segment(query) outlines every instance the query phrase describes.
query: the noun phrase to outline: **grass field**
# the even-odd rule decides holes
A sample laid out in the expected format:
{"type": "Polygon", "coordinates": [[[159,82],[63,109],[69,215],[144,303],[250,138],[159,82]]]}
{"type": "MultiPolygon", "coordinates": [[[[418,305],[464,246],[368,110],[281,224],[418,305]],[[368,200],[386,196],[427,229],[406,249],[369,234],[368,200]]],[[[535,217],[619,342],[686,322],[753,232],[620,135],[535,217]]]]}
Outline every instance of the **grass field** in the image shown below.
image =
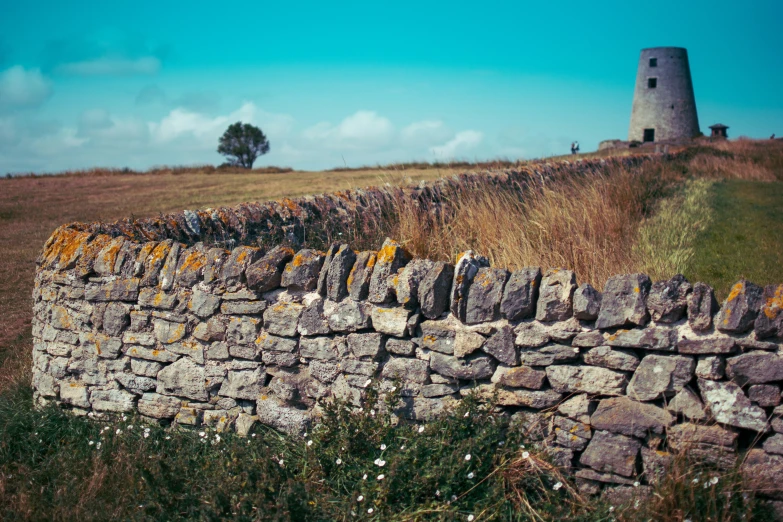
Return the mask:
{"type": "MultiPolygon", "coordinates": [[[[31,298],[34,261],[47,237],[61,223],[149,216],[176,210],[221,206],[384,183],[407,184],[455,173],[454,168],[421,165],[399,168],[320,172],[262,172],[238,173],[174,169],[145,173],[97,172],[58,176],[0,179],[0,453],[0,520],[136,520],[221,519],[260,520],[479,520],[765,520],[765,505],[746,495],[736,473],[702,468],[683,460],[644,504],[622,506],[584,497],[529,441],[520,439],[491,409],[466,401],[457,411],[421,432],[407,424],[396,425],[383,415],[356,415],[337,407],[311,437],[312,447],[262,427],[248,441],[231,434],[145,431],[131,416],[106,431],[100,424],[53,409],[33,411],[30,386],[31,298]],[[705,477],[720,477],[716,486],[702,487],[705,477]],[[382,456],[388,463],[382,471],[371,463],[382,456]]],[[[401,203],[387,230],[418,255],[446,259],[469,247],[489,256],[495,265],[513,267],[533,264],[574,268],[579,278],[600,288],[609,274],[646,270],[656,280],[682,271],[689,279],[707,281],[723,296],[731,284],[743,276],[759,284],[783,282],[780,254],[783,248],[783,143],[739,141],[703,147],[677,161],[603,172],[590,179],[564,180],[522,194],[512,191],[454,191],[449,210],[438,219],[401,203]]]]}

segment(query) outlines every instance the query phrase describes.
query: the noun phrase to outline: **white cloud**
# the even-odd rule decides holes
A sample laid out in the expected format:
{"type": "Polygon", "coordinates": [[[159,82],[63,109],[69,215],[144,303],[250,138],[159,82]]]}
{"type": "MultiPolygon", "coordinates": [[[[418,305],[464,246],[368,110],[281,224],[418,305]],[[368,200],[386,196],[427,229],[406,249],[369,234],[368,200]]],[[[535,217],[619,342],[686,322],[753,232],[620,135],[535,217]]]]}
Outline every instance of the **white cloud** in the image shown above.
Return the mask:
{"type": "Polygon", "coordinates": [[[24,107],[36,107],[42,104],[52,93],[51,81],[44,77],[39,69],[35,68],[26,70],[18,64],[0,73],[0,106],[15,108],[24,107]]]}
{"type": "Polygon", "coordinates": [[[47,156],[59,155],[71,149],[79,147],[86,143],[89,139],[78,137],[77,129],[73,128],[64,127],[53,133],[32,138],[29,143],[29,147],[32,152],[38,155],[47,156]]]}
{"type": "Polygon", "coordinates": [[[456,158],[458,153],[463,154],[478,145],[483,139],[483,133],[472,130],[466,130],[458,133],[450,140],[443,145],[431,147],[430,151],[440,159],[452,159],[456,158]]]}
{"type": "Polygon", "coordinates": [[[359,111],[354,114],[343,119],[336,127],[326,122],[319,123],[303,131],[302,136],[306,139],[319,144],[318,146],[324,148],[367,149],[380,147],[389,143],[394,138],[394,127],[388,119],[380,116],[373,111],[359,111]]]}
{"type": "Polygon", "coordinates": [[[402,129],[400,133],[401,142],[408,147],[428,147],[442,142],[451,136],[451,131],[440,121],[425,120],[423,121],[415,122],[402,129]]]}
{"type": "Polygon", "coordinates": [[[134,59],[111,57],[103,57],[95,59],[61,64],[55,69],[59,73],[86,76],[113,75],[154,75],[161,69],[161,61],[156,57],[148,56],[134,59]]]}

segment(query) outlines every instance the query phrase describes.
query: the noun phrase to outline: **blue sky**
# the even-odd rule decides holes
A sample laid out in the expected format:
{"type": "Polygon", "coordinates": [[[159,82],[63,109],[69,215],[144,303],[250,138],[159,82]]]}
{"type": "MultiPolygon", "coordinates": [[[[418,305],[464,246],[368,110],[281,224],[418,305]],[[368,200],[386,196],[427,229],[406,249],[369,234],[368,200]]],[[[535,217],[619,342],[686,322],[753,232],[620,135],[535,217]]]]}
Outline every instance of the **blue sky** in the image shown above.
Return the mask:
{"type": "Polygon", "coordinates": [[[147,168],[155,165],[220,164],[216,141],[229,124],[239,120],[259,125],[270,139],[271,152],[255,164],[311,169],[419,160],[526,158],[565,153],[573,140],[579,140],[583,151],[594,149],[602,138],[626,138],[639,50],[650,46],[688,47],[701,129],[719,121],[730,126],[730,136],[767,137],[774,132],[783,136],[783,53],[779,50],[783,1],[535,2],[399,1],[331,2],[117,2],[59,1],[19,2],[0,0],[0,172],[47,172],[97,166],[147,168]]]}

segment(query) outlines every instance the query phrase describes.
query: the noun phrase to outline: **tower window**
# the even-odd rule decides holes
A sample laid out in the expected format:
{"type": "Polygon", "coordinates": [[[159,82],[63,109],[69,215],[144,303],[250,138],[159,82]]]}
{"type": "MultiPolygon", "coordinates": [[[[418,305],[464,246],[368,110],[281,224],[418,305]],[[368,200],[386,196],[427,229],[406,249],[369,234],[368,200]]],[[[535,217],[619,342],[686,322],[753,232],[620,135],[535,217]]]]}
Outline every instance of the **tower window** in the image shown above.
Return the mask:
{"type": "Polygon", "coordinates": [[[648,88],[653,89],[657,87],[657,78],[648,78],[648,83],[647,81],[648,87],[648,88]]]}
{"type": "Polygon", "coordinates": [[[655,140],[655,130],[653,129],[644,129],[643,132],[643,142],[654,142],[655,140]]]}
{"type": "Polygon", "coordinates": [[[649,67],[657,67],[657,58],[650,58],[649,61],[649,67]]]}

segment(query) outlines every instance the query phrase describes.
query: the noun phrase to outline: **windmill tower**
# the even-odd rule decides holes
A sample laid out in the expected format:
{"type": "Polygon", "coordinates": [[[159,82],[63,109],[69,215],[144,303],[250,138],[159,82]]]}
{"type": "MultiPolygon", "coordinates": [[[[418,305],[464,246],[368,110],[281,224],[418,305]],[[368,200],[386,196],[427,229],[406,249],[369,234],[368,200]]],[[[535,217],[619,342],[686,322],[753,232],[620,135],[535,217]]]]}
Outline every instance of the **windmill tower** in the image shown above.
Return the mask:
{"type": "Polygon", "coordinates": [[[670,47],[642,49],[638,67],[629,132],[629,141],[654,142],[696,137],[700,133],[687,52],[686,48],[670,47]]]}

